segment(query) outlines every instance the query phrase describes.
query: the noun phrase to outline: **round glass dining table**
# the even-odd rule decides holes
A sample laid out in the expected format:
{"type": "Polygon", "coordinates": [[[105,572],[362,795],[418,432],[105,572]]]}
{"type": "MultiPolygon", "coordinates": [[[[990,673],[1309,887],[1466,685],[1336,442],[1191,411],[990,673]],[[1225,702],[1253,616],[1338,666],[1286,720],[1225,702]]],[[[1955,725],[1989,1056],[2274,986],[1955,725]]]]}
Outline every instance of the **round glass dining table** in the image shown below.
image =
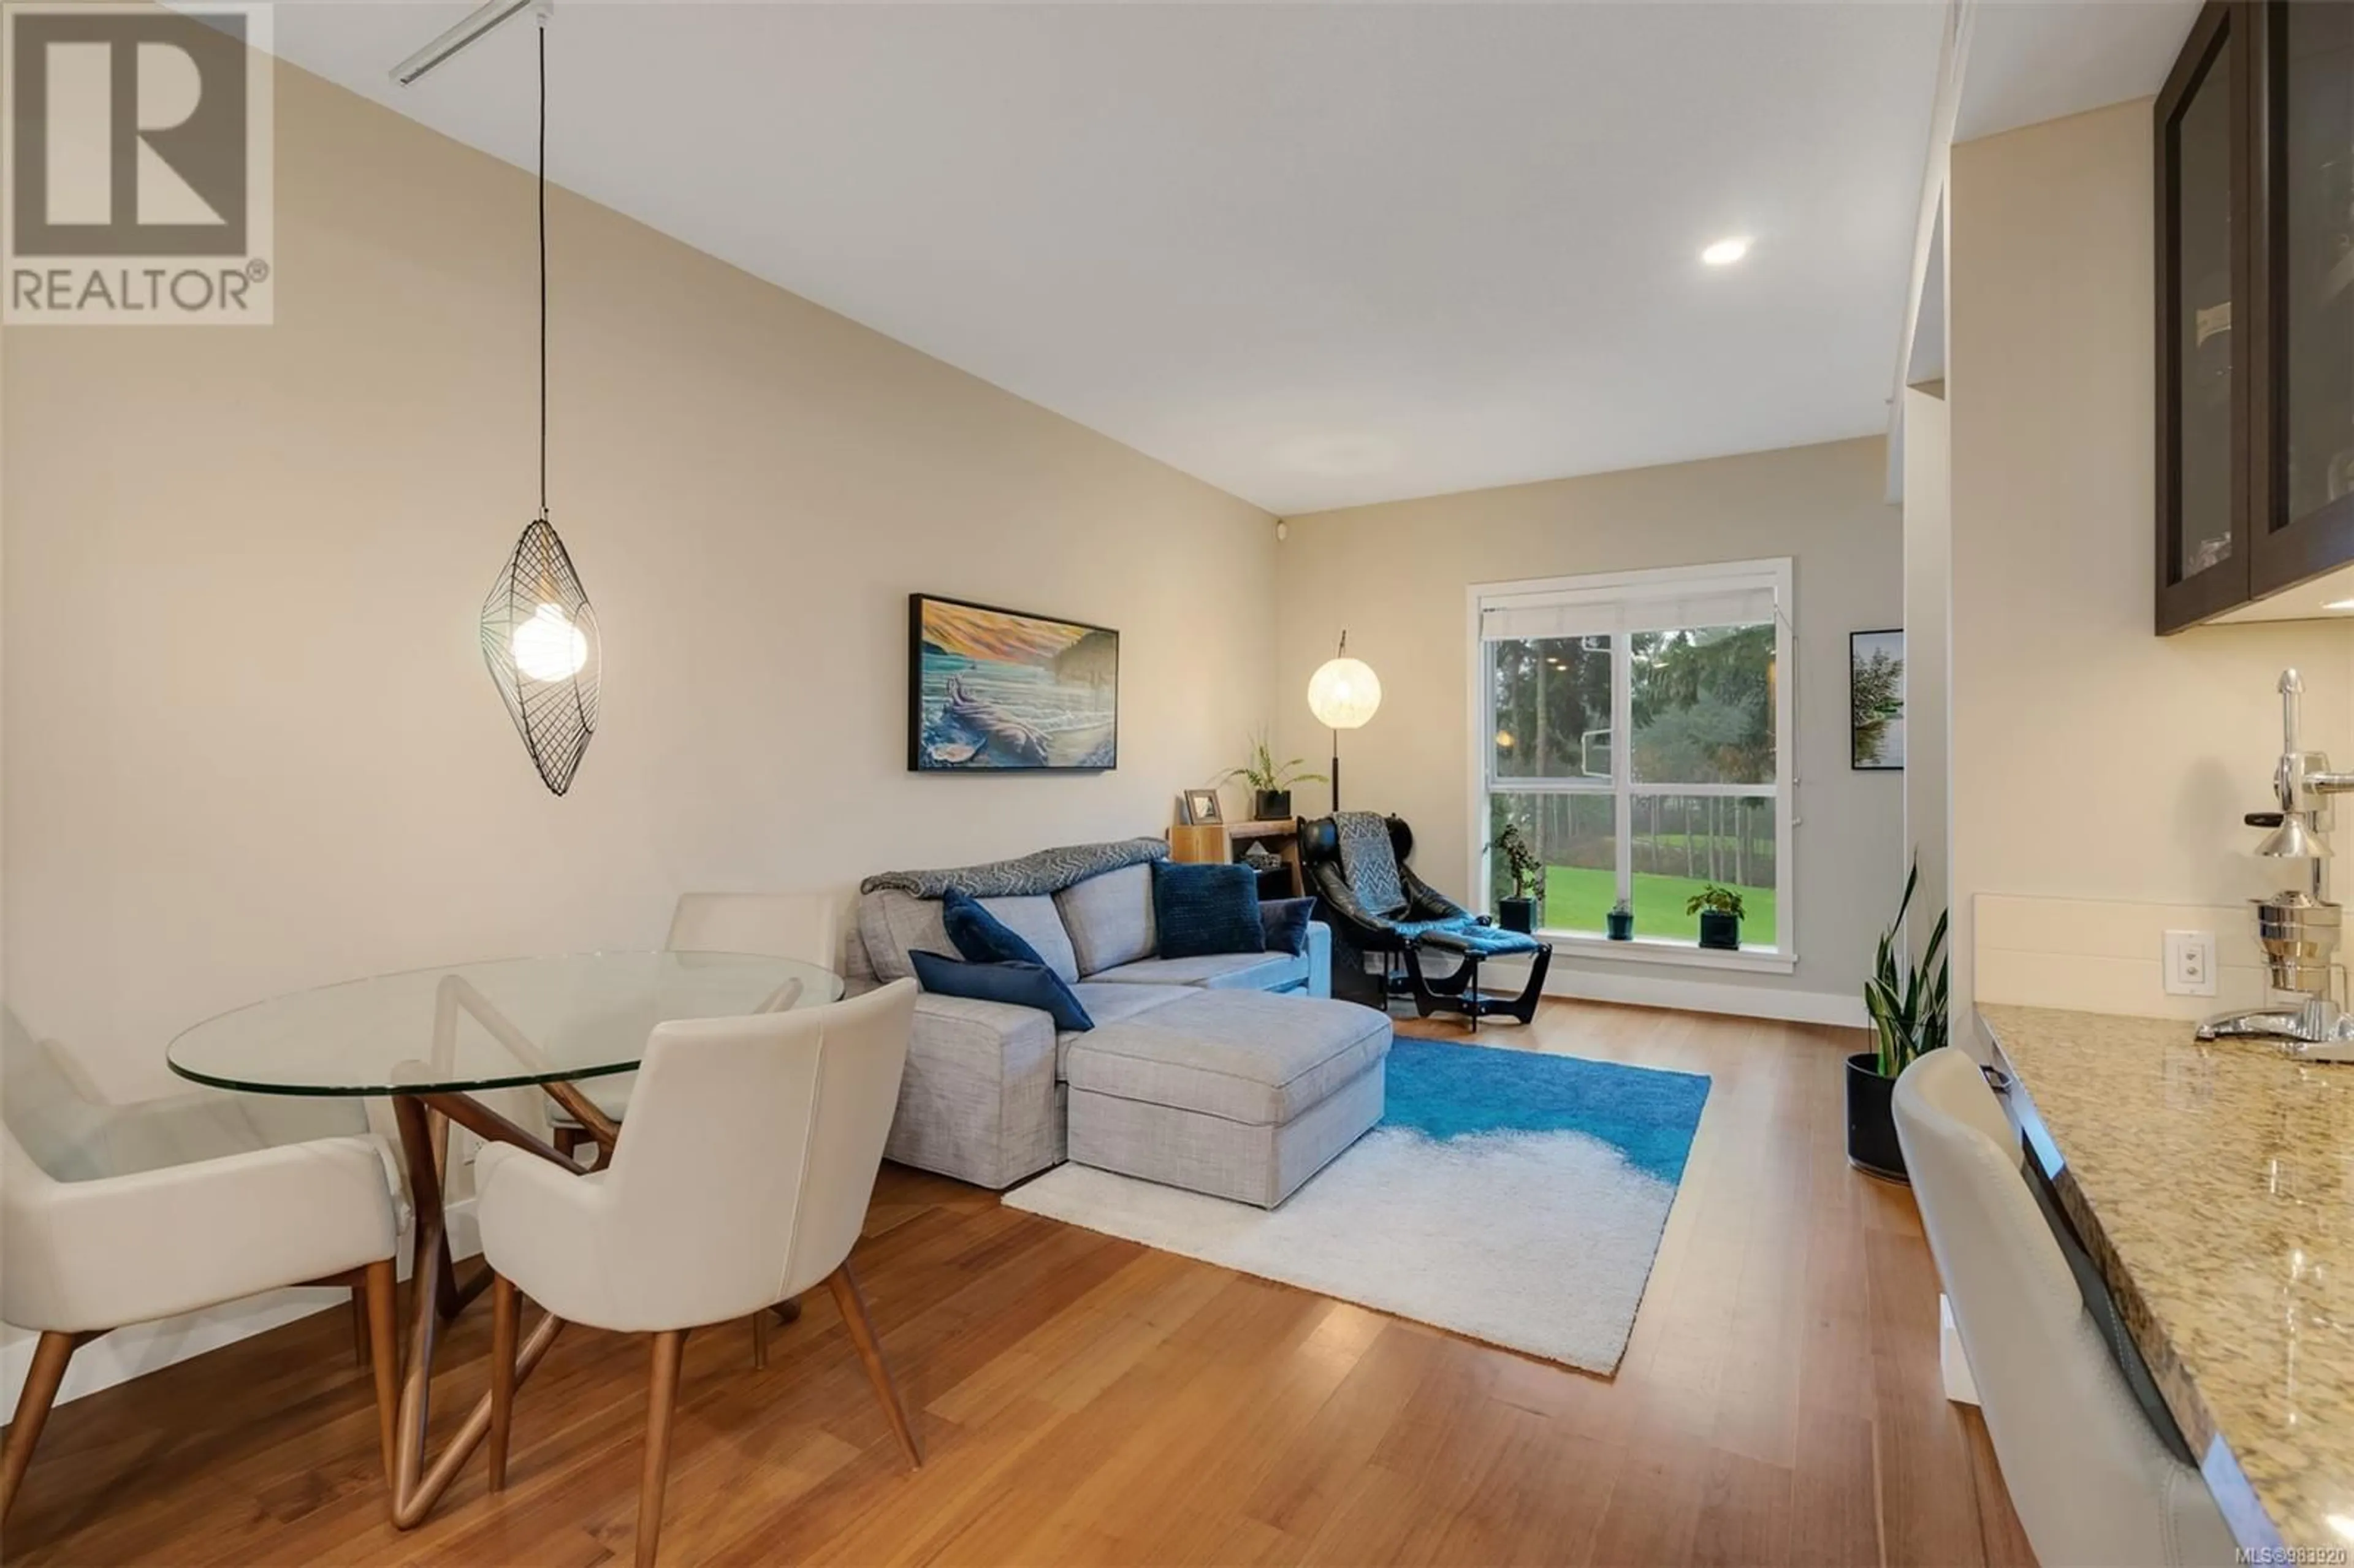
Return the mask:
{"type": "MultiPolygon", "coordinates": [[[[486,1090],[537,1086],[597,1142],[596,1171],[610,1163],[620,1131],[574,1084],[637,1068],[654,1026],[667,1021],[756,1015],[829,1003],[843,995],[842,979],[819,966],[780,958],[706,951],[587,953],[479,962],[383,975],[299,991],[228,1012],[182,1032],[166,1049],[170,1069],[191,1080],[243,1093],[386,1097],[392,1107],[414,1213],[408,1351],[389,1480],[394,1524],[406,1530],[420,1522],[488,1430],[492,1413],[487,1393],[429,1469],[425,1456],[430,1372],[439,1328],[489,1282],[486,1269],[461,1286],[449,1248],[444,1197],[449,1124],[524,1149],[576,1172],[582,1167],[476,1095],[486,1090]]],[[[535,1366],[562,1325],[546,1317],[514,1348],[517,1383],[535,1366]]]]}
{"type": "Polygon", "coordinates": [[[184,1030],[167,1047],[168,1065],[179,1075],[225,1089],[267,1094],[359,1097],[472,1091],[568,1082],[626,1072],[639,1065],[652,1027],[664,1021],[747,1015],[839,1000],[842,980],[818,966],[781,958],[707,952],[634,951],[520,958],[391,973],[298,991],[235,1009],[184,1030]]]}

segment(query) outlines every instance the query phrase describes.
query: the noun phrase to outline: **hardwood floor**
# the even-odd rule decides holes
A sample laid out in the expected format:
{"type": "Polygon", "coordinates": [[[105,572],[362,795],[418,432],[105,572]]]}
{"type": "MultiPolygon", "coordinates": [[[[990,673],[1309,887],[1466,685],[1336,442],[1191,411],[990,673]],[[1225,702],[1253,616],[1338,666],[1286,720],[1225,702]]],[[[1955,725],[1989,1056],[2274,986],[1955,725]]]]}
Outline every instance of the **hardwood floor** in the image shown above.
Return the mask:
{"type": "MultiPolygon", "coordinates": [[[[1935,1273],[1908,1194],[1847,1169],[1840,1059],[1858,1035],[1833,1030],[1553,1001],[1531,1029],[1489,1024],[1480,1041],[1702,1071],[1715,1083],[1621,1372],[1605,1382],[1358,1308],[1002,1208],[991,1193],[886,1166],[854,1260],[928,1461],[911,1476],[826,1291],[816,1290],[755,1372],[748,1325],[697,1332],[686,1345],[662,1543],[666,1563],[1914,1563],[2001,1568],[2031,1562],[1975,1414],[1946,1404],[1938,1381],[1935,1273]]],[[[602,1563],[631,1553],[646,1394],[642,1340],[570,1328],[516,1401],[507,1491],[491,1499],[477,1460],[418,1531],[389,1527],[368,1374],[354,1363],[345,1315],[329,1311],[58,1410],[4,1539],[9,1563],[602,1563]]],[[[492,1313],[475,1308],[447,1337],[437,1383],[435,1443],[484,1387],[492,1313]]]]}

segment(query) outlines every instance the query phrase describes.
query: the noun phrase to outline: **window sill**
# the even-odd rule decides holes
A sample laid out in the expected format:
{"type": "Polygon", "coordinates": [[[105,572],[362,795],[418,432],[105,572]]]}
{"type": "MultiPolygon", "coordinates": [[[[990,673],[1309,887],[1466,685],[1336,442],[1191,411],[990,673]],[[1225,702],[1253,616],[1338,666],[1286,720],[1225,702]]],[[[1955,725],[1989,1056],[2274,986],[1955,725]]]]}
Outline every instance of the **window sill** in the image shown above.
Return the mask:
{"type": "Polygon", "coordinates": [[[1640,936],[1629,941],[1615,941],[1593,933],[1545,930],[1536,933],[1540,938],[1552,944],[1558,955],[1581,960],[1596,959],[1735,971],[1787,974],[1796,972],[1797,955],[1773,948],[1703,949],[1691,943],[1640,936]]]}

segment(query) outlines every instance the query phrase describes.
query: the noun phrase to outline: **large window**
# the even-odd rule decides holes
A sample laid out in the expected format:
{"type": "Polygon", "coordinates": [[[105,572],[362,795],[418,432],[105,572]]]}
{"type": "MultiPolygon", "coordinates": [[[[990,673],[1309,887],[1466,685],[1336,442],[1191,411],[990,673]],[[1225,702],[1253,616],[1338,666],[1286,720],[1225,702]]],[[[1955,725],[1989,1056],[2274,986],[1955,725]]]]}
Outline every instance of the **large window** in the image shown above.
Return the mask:
{"type": "Polygon", "coordinates": [[[1613,905],[1628,899],[1644,957],[1675,945],[1697,947],[1697,916],[1685,913],[1690,898],[1710,882],[1735,888],[1744,902],[1743,949],[1792,957],[1789,791],[1788,561],[1489,585],[1472,590],[1478,689],[1476,753],[1482,760],[1473,832],[1487,899],[1510,890],[1501,859],[1490,847],[1506,824],[1517,822],[1547,868],[1541,926],[1571,938],[1603,937],[1613,905]]]}

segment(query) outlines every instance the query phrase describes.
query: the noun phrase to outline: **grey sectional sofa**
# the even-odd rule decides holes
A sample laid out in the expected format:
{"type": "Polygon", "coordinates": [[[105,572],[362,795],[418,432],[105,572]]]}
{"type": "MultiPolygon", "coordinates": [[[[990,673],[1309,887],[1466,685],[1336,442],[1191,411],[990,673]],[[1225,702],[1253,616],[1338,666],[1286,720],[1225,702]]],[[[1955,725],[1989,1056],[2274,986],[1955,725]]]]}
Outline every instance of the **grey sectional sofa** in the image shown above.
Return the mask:
{"type": "MultiPolygon", "coordinates": [[[[1070,983],[1098,1028],[1059,1034],[1044,1011],[926,993],[919,998],[899,1109],[885,1151],[892,1160],[999,1190],[1066,1159],[1074,1046],[1094,1053],[1093,1089],[1118,1097],[1123,1074],[1168,1080],[1146,1061],[1157,1044],[1187,1056],[1195,1039],[1206,1050],[1263,1065],[1267,1083],[1235,1119],[1230,1107],[1176,1107],[1180,1118],[1204,1108],[1223,1118],[1215,1144],[1221,1162],[1258,1150],[1268,1172],[1231,1179],[1246,1201],[1274,1202],[1379,1118],[1381,1065],[1390,1037],[1385,1016],[1330,1000],[1331,931],[1311,923],[1307,951],[1161,959],[1154,936],[1151,863],[1169,853],[1158,839],[1058,848],[1013,861],[938,871],[885,874],[864,881],[847,959],[854,985],[910,975],[913,949],[952,954],[938,900],[948,886],[961,886],[1027,940],[1070,983]],[[1293,1000],[1271,1008],[1259,999],[1195,1008],[1207,993],[1269,992],[1293,1000]],[[1313,1112],[1317,1132],[1290,1137],[1288,1123],[1313,1112]],[[1341,1088],[1350,1091],[1346,1110],[1321,1104],[1341,1088]],[[1150,1033],[1119,1026],[1150,1022],[1150,1033]]],[[[1170,1111],[1150,1090],[1127,1095],[1122,1115],[1170,1111]]],[[[1117,1159],[1089,1159],[1119,1170],[1117,1159]]]]}

